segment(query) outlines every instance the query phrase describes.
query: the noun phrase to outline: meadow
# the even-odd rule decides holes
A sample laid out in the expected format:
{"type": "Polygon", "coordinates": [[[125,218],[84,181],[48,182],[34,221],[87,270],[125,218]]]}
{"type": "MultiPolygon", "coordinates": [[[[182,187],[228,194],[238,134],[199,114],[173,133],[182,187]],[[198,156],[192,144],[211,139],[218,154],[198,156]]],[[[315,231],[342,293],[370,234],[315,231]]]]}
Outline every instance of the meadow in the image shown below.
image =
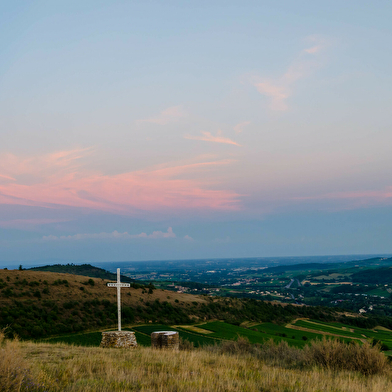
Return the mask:
{"type": "Polygon", "coordinates": [[[392,377],[391,368],[385,356],[375,347],[344,344],[336,341],[318,341],[313,345],[303,349],[288,346],[285,342],[278,344],[268,343],[260,347],[252,345],[243,338],[218,345],[182,351],[164,351],[141,346],[135,349],[104,349],[96,347],[82,347],[73,345],[10,341],[6,341],[0,336],[0,390],[10,392],[30,391],[35,392],[91,392],[155,391],[166,392],[222,391],[305,392],[386,392],[392,390],[392,377]]]}

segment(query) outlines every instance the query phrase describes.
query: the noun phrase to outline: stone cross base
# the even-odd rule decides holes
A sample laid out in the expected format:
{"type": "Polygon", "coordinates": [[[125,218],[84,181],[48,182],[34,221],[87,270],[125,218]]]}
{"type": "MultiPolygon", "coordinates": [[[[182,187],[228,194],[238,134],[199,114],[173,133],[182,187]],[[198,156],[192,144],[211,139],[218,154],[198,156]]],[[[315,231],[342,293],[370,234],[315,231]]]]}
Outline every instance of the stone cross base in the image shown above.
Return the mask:
{"type": "Polygon", "coordinates": [[[136,338],[134,332],[126,331],[112,331],[110,332],[102,332],[102,339],[100,347],[107,348],[133,348],[137,347],[137,343],[136,338]]]}
{"type": "Polygon", "coordinates": [[[164,348],[168,349],[179,350],[179,336],[178,332],[170,331],[160,331],[158,332],[153,332],[151,335],[151,344],[153,348],[164,348]]]}

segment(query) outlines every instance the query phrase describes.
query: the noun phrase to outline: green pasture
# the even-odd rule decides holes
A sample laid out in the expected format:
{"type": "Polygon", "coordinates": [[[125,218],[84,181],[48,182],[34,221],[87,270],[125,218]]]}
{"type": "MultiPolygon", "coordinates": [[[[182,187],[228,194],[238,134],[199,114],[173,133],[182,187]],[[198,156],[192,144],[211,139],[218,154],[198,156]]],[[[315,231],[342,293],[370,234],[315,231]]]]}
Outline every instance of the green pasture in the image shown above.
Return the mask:
{"type": "Polygon", "coordinates": [[[305,321],[307,320],[297,320],[293,325],[297,326],[329,333],[344,336],[348,338],[371,339],[375,339],[385,343],[388,347],[392,347],[392,333],[387,331],[379,330],[373,330],[361,328],[334,322],[332,323],[323,323],[319,321],[313,320],[305,321]]]}
{"type": "Polygon", "coordinates": [[[280,328],[284,328],[271,323],[264,323],[269,325],[269,332],[257,329],[260,325],[249,329],[221,322],[210,322],[198,326],[211,331],[214,332],[208,336],[224,340],[237,340],[239,336],[247,338],[249,342],[254,344],[257,343],[261,344],[268,340],[272,339],[276,342],[285,341],[292,346],[303,347],[306,343],[306,341],[302,340],[302,334],[300,338],[291,339],[294,334],[289,329],[285,328],[291,335],[286,332],[280,332],[280,328]],[[288,337],[279,336],[278,333],[286,333],[288,337]],[[275,331],[272,326],[277,328],[275,331]]]}
{"type": "Polygon", "coordinates": [[[330,324],[325,324],[317,322],[311,321],[301,320],[297,320],[293,325],[314,330],[319,331],[325,332],[337,335],[341,335],[346,337],[359,338],[364,338],[361,333],[352,332],[350,331],[351,327],[349,326],[344,326],[348,329],[342,329],[344,327],[330,324]]]}
{"type": "Polygon", "coordinates": [[[375,288],[377,289],[369,290],[366,294],[379,296],[385,297],[389,297],[390,295],[385,289],[381,288],[375,288]]]}
{"type": "Polygon", "coordinates": [[[270,335],[274,335],[278,334],[283,335],[287,335],[288,338],[293,339],[302,340],[306,341],[307,340],[322,339],[323,335],[315,333],[303,331],[298,330],[281,326],[271,323],[266,322],[255,326],[253,328],[257,329],[259,332],[266,333],[270,335]],[[307,339],[303,339],[304,336],[307,339]]]}
{"type": "Polygon", "coordinates": [[[214,345],[218,340],[204,335],[192,332],[186,331],[180,328],[173,328],[167,325],[156,324],[152,324],[148,325],[137,326],[132,329],[146,336],[150,339],[151,333],[158,331],[174,331],[178,332],[181,339],[187,340],[193,343],[195,347],[207,345],[214,345]]]}

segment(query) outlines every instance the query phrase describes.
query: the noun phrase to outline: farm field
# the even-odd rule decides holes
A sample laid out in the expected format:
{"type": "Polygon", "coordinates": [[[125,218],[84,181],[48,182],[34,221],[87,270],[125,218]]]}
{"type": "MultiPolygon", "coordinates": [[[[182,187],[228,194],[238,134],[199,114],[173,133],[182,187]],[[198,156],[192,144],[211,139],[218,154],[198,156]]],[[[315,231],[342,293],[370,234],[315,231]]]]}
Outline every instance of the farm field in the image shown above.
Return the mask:
{"type": "MultiPolygon", "coordinates": [[[[366,340],[372,342],[374,338],[382,344],[386,355],[392,354],[392,332],[384,329],[373,330],[354,327],[339,323],[324,323],[312,320],[298,320],[286,326],[266,322],[246,328],[219,321],[208,322],[189,327],[185,326],[173,326],[161,324],[138,325],[123,329],[134,331],[138,344],[142,346],[151,346],[150,336],[152,332],[162,330],[174,331],[179,332],[180,338],[189,341],[196,347],[218,344],[223,341],[237,340],[240,336],[248,339],[251,344],[261,344],[272,339],[276,343],[284,341],[291,346],[302,348],[313,340],[321,340],[324,335],[333,336],[345,342],[356,341],[362,342],[366,340]],[[308,328],[310,331],[295,328],[308,328]]],[[[64,343],[79,346],[86,346],[99,347],[101,340],[101,332],[90,332],[88,333],[79,333],[55,337],[42,340],[47,343],[64,343]]]]}
{"type": "Polygon", "coordinates": [[[297,320],[292,326],[296,326],[336,335],[339,335],[351,338],[362,339],[375,339],[388,346],[388,348],[392,348],[392,332],[386,330],[380,329],[376,329],[374,330],[354,327],[340,323],[323,323],[319,321],[313,320],[297,320]]]}
{"type": "Polygon", "coordinates": [[[174,328],[167,325],[163,325],[157,324],[159,325],[151,325],[137,326],[132,329],[140,333],[138,334],[142,334],[149,339],[152,332],[161,330],[170,331],[174,331],[178,332],[181,339],[187,340],[194,344],[195,347],[198,347],[206,345],[213,345],[219,343],[219,339],[214,339],[210,334],[208,337],[202,334],[194,332],[190,332],[178,327],[174,328]]]}

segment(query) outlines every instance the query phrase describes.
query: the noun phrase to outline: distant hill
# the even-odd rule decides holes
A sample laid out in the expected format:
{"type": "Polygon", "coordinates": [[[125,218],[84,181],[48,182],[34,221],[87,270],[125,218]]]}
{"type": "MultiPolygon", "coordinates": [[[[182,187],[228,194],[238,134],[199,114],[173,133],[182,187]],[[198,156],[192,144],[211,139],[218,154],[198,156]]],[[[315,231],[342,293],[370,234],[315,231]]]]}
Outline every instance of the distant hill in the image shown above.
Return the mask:
{"type": "MultiPolygon", "coordinates": [[[[64,273],[68,274],[98,278],[116,281],[117,277],[116,274],[94,266],[87,264],[78,265],[72,264],[68,264],[64,265],[60,264],[55,264],[53,265],[49,265],[38,267],[31,268],[27,270],[39,271],[43,271],[59,273],[64,273]]],[[[131,283],[136,281],[135,280],[121,274],[121,282],[131,283]]]]}
{"type": "MultiPolygon", "coordinates": [[[[368,267],[377,269],[381,266],[387,266],[392,265],[392,258],[378,257],[362,260],[357,260],[344,262],[326,263],[304,263],[288,265],[284,265],[266,268],[265,271],[267,273],[277,274],[282,274],[289,271],[298,271],[335,270],[346,269],[350,268],[359,267],[364,268],[368,267]]],[[[389,268],[383,268],[386,270],[389,268]]]]}

